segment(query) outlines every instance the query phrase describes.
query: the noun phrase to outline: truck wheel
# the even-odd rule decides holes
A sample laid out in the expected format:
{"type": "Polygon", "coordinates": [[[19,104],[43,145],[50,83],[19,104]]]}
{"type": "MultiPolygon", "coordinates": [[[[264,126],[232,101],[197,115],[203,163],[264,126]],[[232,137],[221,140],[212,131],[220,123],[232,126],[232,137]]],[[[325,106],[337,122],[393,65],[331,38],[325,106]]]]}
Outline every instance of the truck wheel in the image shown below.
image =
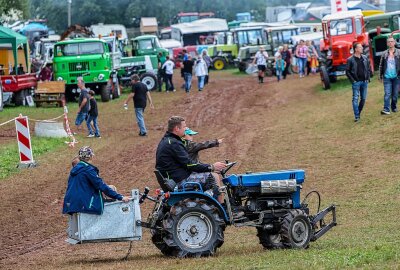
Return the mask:
{"type": "Polygon", "coordinates": [[[215,70],[222,70],[226,68],[227,64],[225,60],[221,57],[217,57],[213,59],[213,63],[212,63],[215,70]]]}
{"type": "Polygon", "coordinates": [[[282,238],[283,245],[289,248],[308,248],[309,244],[312,234],[312,227],[310,222],[306,214],[302,210],[296,209],[294,210],[290,210],[284,217],[281,223],[281,229],[280,234],[282,238]]]}
{"type": "Polygon", "coordinates": [[[140,77],[142,83],[146,84],[147,87],[149,91],[152,91],[156,89],[157,87],[157,78],[153,73],[145,72],[147,73],[143,73],[140,77]]]}
{"type": "Polygon", "coordinates": [[[282,239],[279,233],[277,234],[272,234],[268,232],[268,231],[261,228],[257,228],[257,235],[259,239],[261,245],[266,249],[281,249],[285,247],[282,242],[282,239]]]}
{"type": "Polygon", "coordinates": [[[1,83],[0,84],[0,112],[2,111],[4,106],[3,95],[3,89],[1,83]]]}
{"type": "Polygon", "coordinates": [[[108,88],[107,90],[107,85],[103,84],[105,85],[101,85],[100,92],[102,102],[106,102],[110,101],[111,98],[112,100],[112,95],[109,90],[108,88]]]}
{"type": "Polygon", "coordinates": [[[167,233],[163,240],[172,250],[171,255],[181,258],[186,257],[200,257],[213,255],[218,247],[222,246],[224,239],[223,229],[225,225],[224,221],[220,217],[219,213],[216,207],[203,200],[186,199],[173,206],[163,221],[163,228],[167,233]]]}
{"type": "Polygon", "coordinates": [[[322,83],[323,89],[327,90],[330,89],[330,83],[329,76],[327,71],[326,66],[321,66],[320,69],[320,75],[322,83]]]}
{"type": "Polygon", "coordinates": [[[14,93],[15,103],[16,106],[23,106],[25,102],[25,91],[23,90],[19,91],[14,93]]]}

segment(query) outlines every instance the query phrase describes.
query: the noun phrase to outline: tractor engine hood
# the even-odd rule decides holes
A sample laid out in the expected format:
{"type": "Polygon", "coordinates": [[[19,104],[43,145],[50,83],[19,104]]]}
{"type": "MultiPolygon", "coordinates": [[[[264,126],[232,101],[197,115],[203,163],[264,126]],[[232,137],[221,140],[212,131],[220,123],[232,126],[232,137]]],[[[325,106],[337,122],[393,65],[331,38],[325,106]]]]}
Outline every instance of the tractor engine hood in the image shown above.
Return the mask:
{"type": "Polygon", "coordinates": [[[347,41],[336,41],[338,42],[333,42],[331,47],[332,49],[332,56],[333,64],[334,66],[346,64],[347,63],[347,59],[352,55],[352,43],[347,41]]]}

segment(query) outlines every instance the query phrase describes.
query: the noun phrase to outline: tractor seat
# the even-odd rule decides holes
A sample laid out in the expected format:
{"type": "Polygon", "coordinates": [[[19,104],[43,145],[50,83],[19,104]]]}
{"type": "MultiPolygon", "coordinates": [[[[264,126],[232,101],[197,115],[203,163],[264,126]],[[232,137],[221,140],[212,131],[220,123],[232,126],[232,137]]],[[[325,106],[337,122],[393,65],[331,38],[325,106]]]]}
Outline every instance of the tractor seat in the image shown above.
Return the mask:
{"type": "Polygon", "coordinates": [[[177,185],[176,182],[172,179],[164,178],[164,177],[159,170],[154,170],[154,172],[156,176],[156,178],[160,186],[163,190],[167,192],[167,191],[172,192],[176,186],[177,185]]]}
{"type": "Polygon", "coordinates": [[[182,185],[182,186],[177,184],[173,179],[165,178],[161,173],[159,170],[154,170],[155,175],[158,182],[161,188],[166,192],[170,192],[174,191],[175,187],[178,186],[178,191],[194,191],[192,190],[199,191],[197,190],[203,191],[203,190],[200,183],[192,182],[187,182],[182,185]]]}

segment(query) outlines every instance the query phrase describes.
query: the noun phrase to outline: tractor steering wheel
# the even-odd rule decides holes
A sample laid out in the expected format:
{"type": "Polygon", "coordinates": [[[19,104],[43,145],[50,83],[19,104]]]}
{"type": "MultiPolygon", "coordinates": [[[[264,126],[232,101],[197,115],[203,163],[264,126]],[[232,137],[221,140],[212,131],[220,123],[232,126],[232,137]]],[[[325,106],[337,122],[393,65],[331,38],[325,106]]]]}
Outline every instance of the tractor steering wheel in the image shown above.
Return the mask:
{"type": "Polygon", "coordinates": [[[225,178],[225,174],[235,165],[236,165],[237,162],[226,162],[226,167],[227,165],[226,169],[221,170],[221,172],[220,172],[223,178],[224,176],[225,178]]]}

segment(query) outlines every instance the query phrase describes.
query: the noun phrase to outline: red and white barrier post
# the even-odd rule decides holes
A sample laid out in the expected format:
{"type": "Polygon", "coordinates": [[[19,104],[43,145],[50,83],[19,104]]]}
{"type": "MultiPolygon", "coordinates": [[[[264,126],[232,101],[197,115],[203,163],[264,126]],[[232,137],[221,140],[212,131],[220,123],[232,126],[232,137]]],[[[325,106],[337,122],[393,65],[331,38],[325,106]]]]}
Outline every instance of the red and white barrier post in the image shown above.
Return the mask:
{"type": "Polygon", "coordinates": [[[38,164],[33,160],[33,155],[32,151],[31,140],[28,121],[28,117],[20,115],[19,117],[15,118],[16,131],[17,135],[18,145],[19,151],[20,163],[17,168],[25,168],[34,167],[38,164]]]}

